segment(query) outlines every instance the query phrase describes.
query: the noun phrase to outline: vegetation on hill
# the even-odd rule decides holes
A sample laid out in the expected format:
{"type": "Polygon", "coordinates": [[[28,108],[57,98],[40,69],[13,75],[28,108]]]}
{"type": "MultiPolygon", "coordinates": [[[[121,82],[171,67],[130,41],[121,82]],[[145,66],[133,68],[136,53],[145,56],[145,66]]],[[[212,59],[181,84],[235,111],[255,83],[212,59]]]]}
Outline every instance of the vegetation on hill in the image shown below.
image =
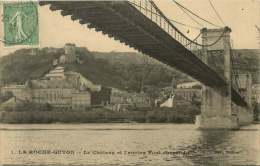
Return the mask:
{"type": "Polygon", "coordinates": [[[61,54],[63,50],[61,49],[55,49],[55,52],[50,52],[48,48],[44,48],[46,49],[37,50],[39,49],[33,49],[36,52],[32,52],[32,49],[23,49],[16,51],[15,52],[8,55],[0,58],[0,81],[5,84],[16,83],[21,84],[30,79],[34,79],[38,78],[42,76],[52,68],[52,61],[56,58],[61,54]]]}
{"type": "MultiPolygon", "coordinates": [[[[142,89],[146,92],[150,93],[150,95],[156,95],[160,88],[171,85],[172,79],[175,78],[179,82],[190,80],[186,75],[168,67],[151,58],[145,57],[138,53],[131,53],[111,52],[107,53],[95,52],[91,52],[82,47],[77,47],[76,52],[82,63],[78,63],[76,62],[65,64],[65,70],[71,70],[80,73],[87,78],[97,84],[132,91],[138,92],[142,89]]],[[[0,58],[0,81],[4,84],[16,83],[21,84],[30,79],[36,79],[41,77],[55,67],[52,64],[53,60],[57,58],[64,53],[64,48],[44,48],[42,49],[24,49],[18,50],[4,57],[0,58]]],[[[249,71],[253,73],[258,69],[259,55],[257,54],[257,50],[236,50],[235,57],[236,55],[236,62],[242,71],[249,71]]],[[[258,81],[254,76],[254,82],[258,81]]]]}
{"type": "MultiPolygon", "coordinates": [[[[139,92],[143,84],[143,91],[151,92],[154,95],[156,91],[163,87],[170,85],[173,77],[177,78],[179,80],[188,80],[185,75],[168,68],[160,63],[152,63],[148,62],[142,63],[136,63],[123,58],[119,61],[111,62],[110,57],[111,53],[107,53],[107,58],[101,58],[84,48],[79,47],[76,52],[82,63],[75,62],[64,64],[65,70],[69,70],[81,73],[85,77],[97,84],[132,91],[139,92]]],[[[52,64],[53,60],[57,58],[64,53],[64,49],[44,48],[42,49],[21,49],[7,56],[0,58],[0,79],[2,83],[7,84],[14,83],[21,84],[30,79],[36,79],[41,77],[55,67],[52,64]]],[[[143,57],[140,56],[136,53],[129,53],[141,62],[143,57]]],[[[125,55],[128,59],[129,56],[125,55]]]]}
{"type": "Polygon", "coordinates": [[[260,73],[260,50],[258,49],[240,49],[234,51],[234,64],[239,73],[243,73],[250,72],[252,75],[253,83],[260,83],[259,75],[260,73]]]}
{"type": "MultiPolygon", "coordinates": [[[[124,53],[112,52],[108,53],[90,52],[85,48],[77,47],[76,53],[80,61],[64,64],[65,70],[78,72],[88,79],[95,83],[124,90],[139,92],[143,90],[148,93],[151,97],[157,97],[161,88],[171,85],[173,77],[177,83],[190,80],[187,76],[151,58],[146,58],[138,53],[124,53]]],[[[50,108],[49,104],[19,103],[8,109],[0,110],[0,122],[9,123],[40,123],[63,122],[127,122],[131,121],[140,122],[184,122],[193,123],[196,115],[200,113],[198,103],[194,103],[189,106],[183,106],[179,108],[168,109],[162,110],[162,108],[154,108],[149,111],[138,111],[116,112],[109,111],[105,109],[88,111],[62,111],[50,108]]],[[[24,49],[18,50],[6,56],[0,58],[0,84],[9,84],[13,83],[20,84],[24,84],[27,80],[39,78],[54,68],[53,61],[64,53],[64,48],[45,48],[41,49],[24,49]]],[[[235,58],[235,62],[238,68],[243,72],[249,72],[253,73],[254,83],[258,82],[256,74],[259,67],[259,59],[258,50],[236,50],[235,58]]],[[[0,96],[0,104],[5,102],[12,97],[12,94],[5,96],[0,96]]]]}

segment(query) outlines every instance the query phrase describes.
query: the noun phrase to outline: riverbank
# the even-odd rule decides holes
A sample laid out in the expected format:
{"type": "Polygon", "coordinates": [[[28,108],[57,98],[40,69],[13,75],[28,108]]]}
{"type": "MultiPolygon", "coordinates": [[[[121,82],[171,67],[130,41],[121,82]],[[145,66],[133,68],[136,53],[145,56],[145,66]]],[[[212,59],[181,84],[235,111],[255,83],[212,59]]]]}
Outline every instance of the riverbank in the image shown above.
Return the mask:
{"type": "Polygon", "coordinates": [[[117,112],[104,109],[100,109],[85,111],[64,111],[60,110],[42,111],[0,111],[0,122],[3,123],[59,123],[57,122],[64,123],[112,123],[110,122],[119,123],[135,122],[140,123],[194,123],[195,117],[200,112],[196,109],[192,108],[181,109],[155,108],[150,110],[117,112]]]}

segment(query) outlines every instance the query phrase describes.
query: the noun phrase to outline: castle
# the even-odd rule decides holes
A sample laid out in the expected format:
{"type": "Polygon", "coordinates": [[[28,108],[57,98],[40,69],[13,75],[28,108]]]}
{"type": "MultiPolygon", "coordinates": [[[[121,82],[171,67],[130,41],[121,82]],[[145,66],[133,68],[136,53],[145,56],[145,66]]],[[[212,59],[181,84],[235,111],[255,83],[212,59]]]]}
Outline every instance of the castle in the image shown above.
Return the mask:
{"type": "Polygon", "coordinates": [[[11,85],[3,86],[0,90],[1,95],[6,95],[11,92],[15,99],[26,102],[26,101],[31,102],[45,104],[47,103],[54,107],[58,107],[68,109],[75,109],[73,110],[82,109],[92,106],[99,106],[110,105],[114,106],[119,104],[138,105],[149,104],[149,100],[147,95],[135,93],[131,93],[119,91],[115,90],[115,88],[107,87],[95,84],[91,81],[86,78],[79,73],[71,71],[66,71],[63,64],[69,63],[78,62],[75,44],[69,44],[71,43],[65,45],[63,54],[53,61],[53,69],[40,78],[33,80],[29,80],[23,85],[11,85]]]}
{"type": "Polygon", "coordinates": [[[64,50],[64,54],[62,55],[58,58],[53,61],[53,65],[55,66],[67,63],[71,63],[77,61],[78,59],[76,52],[76,45],[71,43],[67,43],[66,45],[65,43],[64,50]]]}
{"type": "Polygon", "coordinates": [[[96,85],[91,82],[78,73],[69,71],[67,72],[64,71],[64,67],[59,66],[52,70],[40,79],[36,80],[31,80],[27,81],[24,85],[11,85],[5,86],[1,88],[1,93],[4,95],[11,92],[15,98],[24,101],[28,101],[38,103],[43,103],[41,104],[47,103],[55,107],[60,107],[72,109],[78,109],[88,107],[91,105],[91,92],[100,91],[102,86],[96,85]]]}

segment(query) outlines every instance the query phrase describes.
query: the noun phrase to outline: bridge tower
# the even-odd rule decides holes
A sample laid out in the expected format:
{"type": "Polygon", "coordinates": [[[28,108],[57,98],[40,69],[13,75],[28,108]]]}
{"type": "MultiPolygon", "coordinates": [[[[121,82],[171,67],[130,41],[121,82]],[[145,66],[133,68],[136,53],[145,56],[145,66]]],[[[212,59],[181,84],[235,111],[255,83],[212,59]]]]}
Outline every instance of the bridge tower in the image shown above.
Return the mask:
{"type": "Polygon", "coordinates": [[[251,74],[247,73],[242,74],[241,72],[239,75],[238,73],[238,77],[240,84],[239,82],[240,86],[239,88],[240,93],[243,97],[247,103],[249,105],[246,107],[240,107],[235,105],[234,104],[232,109],[234,113],[234,108],[236,111],[236,113],[238,117],[239,123],[239,125],[244,126],[242,125],[247,125],[251,124],[254,119],[254,116],[252,104],[252,78],[251,74]]]}
{"type": "Polygon", "coordinates": [[[202,102],[201,115],[196,117],[196,123],[200,129],[234,129],[239,128],[239,124],[238,117],[236,113],[232,112],[231,87],[232,82],[231,71],[231,50],[230,35],[231,29],[227,27],[219,29],[207,29],[205,28],[201,30],[202,36],[202,44],[205,45],[202,49],[203,61],[219,74],[228,84],[220,88],[212,88],[207,86],[203,86],[202,93],[202,102]],[[211,46],[206,46],[216,41],[218,41],[217,43],[211,46]]]}

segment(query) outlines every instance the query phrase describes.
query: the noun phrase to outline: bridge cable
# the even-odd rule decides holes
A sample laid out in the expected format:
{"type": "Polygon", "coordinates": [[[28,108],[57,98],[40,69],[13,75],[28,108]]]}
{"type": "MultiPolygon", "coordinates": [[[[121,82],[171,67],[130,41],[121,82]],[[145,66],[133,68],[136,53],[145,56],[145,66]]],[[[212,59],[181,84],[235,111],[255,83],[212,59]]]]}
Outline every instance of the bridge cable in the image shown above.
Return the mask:
{"type": "Polygon", "coordinates": [[[203,27],[203,24],[202,24],[195,19],[185,10],[181,7],[177,5],[188,17],[200,26],[203,27]]]}
{"type": "Polygon", "coordinates": [[[204,47],[209,47],[214,45],[219,42],[224,35],[225,33],[225,31],[223,31],[223,33],[219,36],[217,40],[210,44],[205,44],[207,45],[200,44],[196,42],[195,42],[198,37],[203,33],[201,31],[200,34],[194,39],[193,40],[195,41],[192,41],[186,45],[184,46],[187,46],[193,43],[199,46],[204,47]]]}
{"type": "Polygon", "coordinates": [[[157,6],[152,0],[149,0],[151,4],[159,14],[162,17],[167,21],[172,28],[173,28],[181,35],[190,42],[196,45],[203,47],[207,47],[212,46],[219,42],[222,37],[224,36],[225,32],[224,30],[223,32],[216,41],[210,44],[206,45],[201,44],[194,41],[190,39],[176,28],[170,21],[157,6]]]}
{"type": "Polygon", "coordinates": [[[184,9],[193,15],[202,20],[210,24],[211,25],[212,25],[216,27],[221,28],[221,26],[215,24],[201,17],[197,14],[192,11],[179,3],[175,0],[172,0],[172,1],[182,8],[184,9]]]}
{"type": "MultiPolygon", "coordinates": [[[[200,37],[202,33],[200,33],[191,41],[196,42],[196,40],[200,37]]],[[[184,45],[185,47],[190,45],[191,44],[193,43],[191,42],[187,43],[189,44],[184,45]]]]}
{"type": "Polygon", "coordinates": [[[222,23],[224,25],[226,25],[218,12],[214,6],[211,0],[209,0],[209,2],[214,11],[219,19],[222,23]]]}
{"type": "Polygon", "coordinates": [[[184,26],[195,29],[200,30],[200,28],[198,27],[193,26],[179,22],[175,20],[171,19],[169,19],[170,21],[178,24],[184,26]]]}
{"type": "MultiPolygon", "coordinates": [[[[167,19],[170,21],[178,24],[184,26],[195,29],[200,30],[201,28],[195,26],[189,25],[185,23],[183,23],[179,21],[177,21],[171,18],[172,19],[167,19]]],[[[134,3],[129,1],[128,3],[129,3],[139,8],[143,8],[141,9],[148,11],[146,12],[150,12],[150,13],[160,17],[162,16],[158,14],[159,13],[154,12],[149,9],[145,8],[134,3]]]]}

